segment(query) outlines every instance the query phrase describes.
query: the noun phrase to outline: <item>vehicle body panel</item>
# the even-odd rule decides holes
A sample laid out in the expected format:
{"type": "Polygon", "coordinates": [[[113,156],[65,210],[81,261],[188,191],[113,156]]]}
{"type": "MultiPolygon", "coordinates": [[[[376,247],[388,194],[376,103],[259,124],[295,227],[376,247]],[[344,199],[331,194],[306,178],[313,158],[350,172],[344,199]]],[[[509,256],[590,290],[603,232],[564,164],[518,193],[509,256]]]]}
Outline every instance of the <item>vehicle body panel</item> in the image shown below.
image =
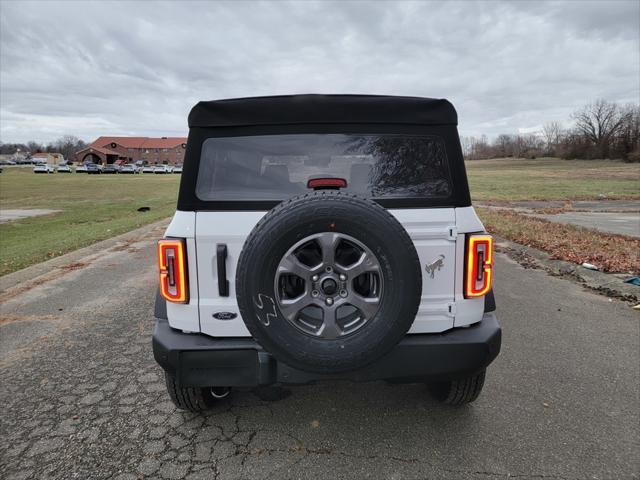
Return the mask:
{"type": "MultiPolygon", "coordinates": [[[[173,381],[168,390],[178,408],[192,408],[175,398],[175,387],[252,386],[279,383],[299,384],[328,379],[422,382],[465,379],[464,388],[454,387],[472,402],[470,385],[478,390],[477,378],[500,351],[501,331],[494,314],[495,306],[492,289],[485,296],[465,299],[464,288],[468,235],[486,232],[472,206],[457,125],[457,112],[445,99],[364,95],[295,95],[233,99],[198,103],[189,114],[189,135],[184,158],[184,171],[177,165],[173,172],[182,173],[176,212],[164,236],[185,240],[173,243],[173,256],[168,253],[161,263],[161,283],[155,307],[156,324],[153,336],[154,357],[173,381]],[[422,285],[421,299],[412,325],[392,349],[373,362],[344,372],[298,367],[283,359],[282,349],[295,347],[296,338],[279,345],[281,352],[251,337],[240,312],[236,296],[236,266],[249,234],[269,211],[286,199],[308,191],[309,179],[342,180],[344,191],[372,199],[394,216],[406,231],[417,251],[422,285]],[[182,258],[182,246],[186,247],[186,274],[189,296],[184,304],[164,301],[161,292],[170,297],[170,287],[183,286],[183,262],[178,267],[179,277],[175,277],[175,258],[182,258]],[[218,251],[225,252],[226,294],[221,296],[218,274],[218,251]]],[[[475,249],[475,271],[483,272],[491,267],[475,249]]],[[[142,172],[167,173],[167,165],[148,166],[142,172]]],[[[476,284],[491,276],[478,275],[476,284]]]]}
{"type": "Polygon", "coordinates": [[[123,166],[122,167],[120,171],[121,174],[135,174],[139,173],[139,171],[138,167],[132,164],[127,164],[123,166]]]}
{"type": "Polygon", "coordinates": [[[89,174],[101,174],[103,169],[101,165],[93,164],[87,164],[85,165],[86,169],[86,173],[89,174]]]}
{"type": "Polygon", "coordinates": [[[162,174],[171,173],[171,166],[167,165],[158,165],[154,167],[153,172],[153,173],[158,174],[162,174]]]}
{"type": "Polygon", "coordinates": [[[55,173],[56,171],[55,167],[52,166],[47,164],[39,163],[41,164],[36,164],[33,169],[34,174],[35,173],[55,173]]]}
{"type": "Polygon", "coordinates": [[[119,173],[121,168],[119,165],[113,164],[108,164],[102,169],[102,173],[107,174],[117,174],[119,173]]]}
{"type": "Polygon", "coordinates": [[[210,138],[296,134],[373,134],[441,137],[445,149],[453,188],[449,198],[384,198],[376,200],[400,221],[413,241],[419,256],[423,285],[421,303],[409,334],[441,332],[481,321],[484,307],[484,298],[467,299],[462,295],[466,233],[483,232],[483,227],[472,208],[462,153],[456,126],[457,117],[451,104],[445,101],[424,99],[345,96],[301,96],[296,98],[282,97],[255,99],[256,106],[282,102],[293,111],[301,107],[298,101],[319,102],[320,110],[307,110],[289,119],[287,111],[253,108],[253,99],[246,99],[248,109],[242,110],[234,101],[196,105],[190,117],[190,129],[178,202],[178,211],[166,235],[187,238],[191,283],[193,275],[192,262],[197,266],[198,291],[194,292],[194,282],[190,288],[192,296],[188,305],[173,304],[168,314],[169,323],[176,328],[187,325],[192,330],[194,304],[199,312],[199,332],[218,337],[245,337],[250,335],[242,320],[235,297],[235,283],[236,265],[245,240],[260,218],[280,201],[218,201],[197,197],[197,180],[204,144],[210,138]],[[227,246],[226,272],[229,283],[229,297],[222,297],[218,294],[216,248],[219,243],[227,246]],[[328,106],[334,102],[353,103],[353,109],[338,112],[328,106]],[[219,312],[237,314],[232,320],[218,320],[213,315],[219,312]],[[380,103],[388,101],[401,106],[401,110],[388,110],[380,103]],[[176,226],[187,224],[191,233],[187,236],[176,226]],[[243,117],[230,115],[232,110],[243,117]]]}
{"type": "MultiPolygon", "coordinates": [[[[191,298],[188,305],[168,303],[168,320],[173,327],[220,337],[244,337],[249,335],[240,314],[235,296],[235,277],[237,261],[249,233],[266,212],[185,212],[177,211],[165,236],[186,238],[189,261],[189,278],[191,298]],[[229,296],[223,297],[218,294],[218,279],[216,261],[216,248],[217,244],[225,244],[227,248],[227,278],[229,282],[229,296]],[[231,320],[218,320],[213,315],[220,312],[228,312],[238,315],[231,320]],[[198,311],[199,326],[195,328],[194,307],[198,311]]],[[[478,322],[482,317],[484,306],[484,298],[465,299],[462,290],[462,285],[465,233],[484,231],[472,207],[457,209],[402,209],[389,211],[403,224],[416,247],[420,261],[423,285],[423,293],[418,313],[409,333],[433,333],[478,322]],[[442,257],[442,264],[431,273],[426,267],[438,261],[442,257]]]]}

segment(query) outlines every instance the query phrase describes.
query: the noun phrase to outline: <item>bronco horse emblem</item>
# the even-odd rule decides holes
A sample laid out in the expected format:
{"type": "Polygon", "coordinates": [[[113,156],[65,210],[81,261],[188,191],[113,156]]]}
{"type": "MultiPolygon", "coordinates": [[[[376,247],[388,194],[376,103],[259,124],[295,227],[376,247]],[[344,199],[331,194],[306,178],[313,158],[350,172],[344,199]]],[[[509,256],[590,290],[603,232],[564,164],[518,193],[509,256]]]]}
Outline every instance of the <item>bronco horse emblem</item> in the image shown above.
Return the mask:
{"type": "Polygon", "coordinates": [[[444,262],[445,256],[441,254],[438,258],[434,260],[430,263],[425,266],[425,268],[426,272],[430,274],[430,278],[434,279],[435,272],[440,270],[444,265],[444,262]]]}

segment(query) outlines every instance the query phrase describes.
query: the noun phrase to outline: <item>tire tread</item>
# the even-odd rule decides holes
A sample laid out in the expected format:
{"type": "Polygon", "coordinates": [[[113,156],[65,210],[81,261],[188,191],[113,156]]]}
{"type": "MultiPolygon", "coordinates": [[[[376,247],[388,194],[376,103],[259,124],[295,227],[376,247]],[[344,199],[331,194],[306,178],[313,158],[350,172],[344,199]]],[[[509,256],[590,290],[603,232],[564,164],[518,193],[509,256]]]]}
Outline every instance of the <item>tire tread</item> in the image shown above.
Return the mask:
{"type": "Polygon", "coordinates": [[[210,409],[213,403],[205,397],[205,389],[198,387],[180,387],[177,385],[175,377],[165,372],[165,381],[170,398],[178,409],[190,411],[195,413],[204,411],[210,409]]]}
{"type": "Polygon", "coordinates": [[[429,387],[433,395],[442,403],[453,406],[459,406],[470,403],[476,400],[481,393],[484,383],[486,374],[486,370],[482,370],[481,372],[465,378],[430,384],[429,387]]]}

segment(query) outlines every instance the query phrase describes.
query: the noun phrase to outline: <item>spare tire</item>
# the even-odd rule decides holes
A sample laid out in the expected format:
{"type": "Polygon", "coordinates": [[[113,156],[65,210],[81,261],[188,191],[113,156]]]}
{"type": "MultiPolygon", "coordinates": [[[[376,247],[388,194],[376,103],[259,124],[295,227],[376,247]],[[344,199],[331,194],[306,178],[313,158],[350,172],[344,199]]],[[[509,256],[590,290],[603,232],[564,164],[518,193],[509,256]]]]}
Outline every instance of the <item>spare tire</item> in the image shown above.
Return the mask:
{"type": "Polygon", "coordinates": [[[412,241],[402,226],[390,213],[373,201],[337,191],[316,191],[284,201],[264,216],[248,236],[238,261],[236,279],[237,299],[242,317],[250,333],[264,348],[280,361],[294,368],[319,373],[339,373],[363,367],[389,352],[407,332],[414,320],[421,299],[422,279],[418,256],[412,241]]]}

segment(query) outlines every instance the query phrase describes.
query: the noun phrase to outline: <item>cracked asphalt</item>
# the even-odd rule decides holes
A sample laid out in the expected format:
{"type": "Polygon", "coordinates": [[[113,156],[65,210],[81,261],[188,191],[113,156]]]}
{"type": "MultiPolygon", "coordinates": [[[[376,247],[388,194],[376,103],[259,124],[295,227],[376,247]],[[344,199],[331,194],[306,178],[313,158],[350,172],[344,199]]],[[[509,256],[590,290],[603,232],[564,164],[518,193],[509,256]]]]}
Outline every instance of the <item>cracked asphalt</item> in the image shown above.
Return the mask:
{"type": "Polygon", "coordinates": [[[526,270],[503,255],[497,255],[496,295],[499,319],[504,328],[503,351],[489,370],[483,394],[475,404],[455,410],[432,402],[423,385],[407,385],[335,383],[238,391],[204,416],[177,411],[167,397],[161,370],[154,362],[151,350],[152,310],[156,279],[153,240],[162,233],[157,229],[138,241],[116,246],[87,262],[59,269],[46,280],[3,293],[0,320],[0,477],[4,479],[145,479],[326,478],[421,479],[444,478],[467,479],[505,478],[602,479],[639,478],[640,316],[624,303],[585,291],[580,286],[537,270],[526,270]]]}

